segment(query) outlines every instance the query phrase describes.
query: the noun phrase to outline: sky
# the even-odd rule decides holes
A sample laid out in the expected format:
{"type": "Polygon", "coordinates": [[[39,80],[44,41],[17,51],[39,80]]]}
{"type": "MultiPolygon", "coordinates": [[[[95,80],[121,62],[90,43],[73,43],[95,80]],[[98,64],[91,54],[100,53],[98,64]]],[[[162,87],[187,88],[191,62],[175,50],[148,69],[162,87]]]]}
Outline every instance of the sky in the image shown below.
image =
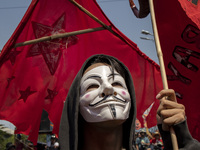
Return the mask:
{"type": "MultiPolygon", "coordinates": [[[[144,40],[139,37],[141,37],[154,38],[150,35],[146,35],[140,33],[143,30],[149,31],[151,33],[153,33],[152,29],[151,18],[149,14],[146,18],[140,19],[136,18],[133,13],[131,9],[129,4],[129,0],[96,0],[99,5],[111,22],[124,34],[130,39],[137,44],[140,50],[157,63],[158,63],[158,60],[156,52],[155,43],[153,40],[144,40]]],[[[28,7],[31,2],[31,0],[0,0],[0,50],[1,50],[8,40],[18,25],[20,21],[25,13],[28,7]]],[[[13,128],[13,126],[1,120],[0,119],[0,124],[5,124],[8,128],[13,128]]],[[[139,8],[138,0],[134,0],[135,4],[139,8]]]]}

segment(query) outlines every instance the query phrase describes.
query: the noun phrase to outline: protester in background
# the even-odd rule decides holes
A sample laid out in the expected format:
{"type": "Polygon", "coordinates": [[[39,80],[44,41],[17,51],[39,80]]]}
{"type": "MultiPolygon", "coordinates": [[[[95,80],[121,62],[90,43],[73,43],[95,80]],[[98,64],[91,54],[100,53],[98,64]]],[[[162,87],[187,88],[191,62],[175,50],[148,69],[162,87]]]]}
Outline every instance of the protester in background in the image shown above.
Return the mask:
{"type": "Polygon", "coordinates": [[[138,137],[136,140],[136,146],[137,150],[149,150],[150,143],[149,139],[146,135],[146,133],[145,129],[142,129],[140,132],[141,137],[138,137]]]}
{"type": "Polygon", "coordinates": [[[153,132],[153,139],[150,140],[150,141],[151,147],[150,145],[151,149],[152,150],[162,150],[163,148],[163,141],[162,140],[159,132],[155,132],[154,134],[153,132]]]}
{"type": "Polygon", "coordinates": [[[16,150],[15,147],[15,145],[14,145],[10,142],[6,144],[6,150],[16,150]]]}
{"type": "Polygon", "coordinates": [[[136,147],[136,139],[139,137],[141,137],[139,132],[137,132],[136,134],[135,132],[133,139],[133,144],[132,142],[133,147],[136,147]]]}
{"type": "Polygon", "coordinates": [[[51,136],[51,140],[50,143],[51,141],[50,145],[49,150],[54,150],[54,145],[56,141],[56,136],[54,135],[51,136]]]}

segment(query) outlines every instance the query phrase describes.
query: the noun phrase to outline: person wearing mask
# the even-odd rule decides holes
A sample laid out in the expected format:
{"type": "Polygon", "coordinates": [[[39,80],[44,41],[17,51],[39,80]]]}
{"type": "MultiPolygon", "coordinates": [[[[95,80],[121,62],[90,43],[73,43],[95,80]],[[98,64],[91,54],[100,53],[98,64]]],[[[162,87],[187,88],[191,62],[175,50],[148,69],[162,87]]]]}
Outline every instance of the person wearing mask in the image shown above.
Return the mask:
{"type": "MultiPolygon", "coordinates": [[[[86,60],[82,67],[77,74],[69,90],[64,106],[61,119],[59,133],[59,142],[61,150],[123,150],[121,149],[131,150],[136,149],[132,143],[135,132],[136,108],[136,103],[135,92],[132,77],[127,67],[117,59],[111,56],[101,54],[92,56],[86,60]]],[[[200,149],[200,144],[193,139],[189,133],[186,125],[185,112],[183,105],[176,103],[175,94],[173,90],[162,90],[155,98],[160,99],[160,104],[158,111],[157,119],[163,140],[164,144],[168,150],[172,150],[171,146],[171,142],[169,139],[169,127],[173,126],[178,137],[185,137],[186,141],[178,139],[180,148],[190,146],[190,150],[196,150],[200,149]],[[167,95],[168,100],[164,99],[167,95]],[[184,130],[180,132],[180,128],[184,130]],[[186,134],[182,132],[188,131],[186,134]]]]}

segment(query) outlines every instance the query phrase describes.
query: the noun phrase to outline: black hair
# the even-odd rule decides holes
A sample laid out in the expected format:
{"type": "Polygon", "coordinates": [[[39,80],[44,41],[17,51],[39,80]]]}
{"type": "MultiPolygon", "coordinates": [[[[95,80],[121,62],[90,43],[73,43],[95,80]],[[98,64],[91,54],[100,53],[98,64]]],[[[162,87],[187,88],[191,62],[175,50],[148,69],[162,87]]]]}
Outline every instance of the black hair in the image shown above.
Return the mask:
{"type": "MultiPolygon", "coordinates": [[[[114,70],[116,70],[125,80],[125,75],[124,71],[123,66],[122,66],[114,59],[109,57],[109,58],[105,56],[101,55],[103,56],[94,57],[96,58],[90,60],[85,67],[83,72],[85,72],[86,69],[90,66],[97,63],[103,63],[111,66],[111,70],[112,74],[114,75],[114,70]]],[[[113,75],[113,78],[115,77],[113,75]]]]}

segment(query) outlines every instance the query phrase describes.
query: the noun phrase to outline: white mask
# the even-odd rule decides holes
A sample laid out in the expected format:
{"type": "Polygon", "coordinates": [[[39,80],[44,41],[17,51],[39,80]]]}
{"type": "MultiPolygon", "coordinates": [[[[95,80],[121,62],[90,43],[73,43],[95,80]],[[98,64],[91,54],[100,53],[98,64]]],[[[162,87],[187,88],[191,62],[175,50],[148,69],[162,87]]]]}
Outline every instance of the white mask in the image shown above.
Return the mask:
{"type": "Polygon", "coordinates": [[[113,74],[112,74],[110,66],[102,65],[101,65],[90,70],[84,74],[81,80],[81,85],[80,108],[80,112],[84,119],[88,122],[100,122],[112,120],[125,120],[128,118],[130,109],[130,95],[126,86],[125,80],[124,79],[118,72],[114,70],[114,81],[113,78],[113,74]]]}

